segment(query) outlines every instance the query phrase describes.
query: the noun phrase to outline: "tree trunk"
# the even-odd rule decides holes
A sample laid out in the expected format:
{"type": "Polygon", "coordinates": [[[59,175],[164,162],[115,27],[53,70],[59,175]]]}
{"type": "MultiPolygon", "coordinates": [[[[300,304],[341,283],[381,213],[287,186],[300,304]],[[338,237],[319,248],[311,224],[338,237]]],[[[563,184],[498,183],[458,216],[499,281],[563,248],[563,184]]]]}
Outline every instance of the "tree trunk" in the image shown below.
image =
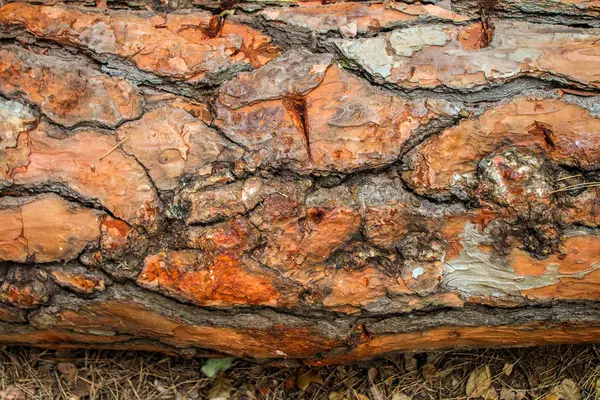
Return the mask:
{"type": "Polygon", "coordinates": [[[7,3],[0,13],[0,342],[60,348],[83,347],[154,350],[183,355],[224,354],[260,359],[300,359],[316,365],[357,360],[395,351],[464,346],[510,346],[597,341],[600,336],[600,52],[600,3],[586,0],[491,0],[454,2],[400,3],[182,0],[176,1],[111,0],[62,4],[7,3]]]}

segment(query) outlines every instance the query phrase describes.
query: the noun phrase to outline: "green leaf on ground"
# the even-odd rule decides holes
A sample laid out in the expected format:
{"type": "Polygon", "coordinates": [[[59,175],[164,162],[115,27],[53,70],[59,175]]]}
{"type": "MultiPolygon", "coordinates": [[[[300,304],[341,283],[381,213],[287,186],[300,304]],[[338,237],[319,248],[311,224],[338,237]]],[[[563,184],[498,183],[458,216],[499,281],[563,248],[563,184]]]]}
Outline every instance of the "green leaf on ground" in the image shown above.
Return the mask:
{"type": "Polygon", "coordinates": [[[208,359],[201,368],[201,372],[206,376],[210,378],[214,378],[219,372],[225,371],[230,368],[235,358],[215,358],[213,359],[208,359]]]}

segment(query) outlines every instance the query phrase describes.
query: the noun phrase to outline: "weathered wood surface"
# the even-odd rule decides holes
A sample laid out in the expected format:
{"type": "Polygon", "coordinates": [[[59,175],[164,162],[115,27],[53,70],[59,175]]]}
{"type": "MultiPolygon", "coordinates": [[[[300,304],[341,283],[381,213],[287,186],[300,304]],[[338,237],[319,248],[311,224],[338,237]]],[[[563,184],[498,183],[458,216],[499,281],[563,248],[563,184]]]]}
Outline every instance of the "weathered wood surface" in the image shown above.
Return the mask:
{"type": "Polygon", "coordinates": [[[7,3],[0,12],[0,342],[55,347],[85,347],[147,349],[188,355],[220,353],[259,359],[300,359],[316,365],[368,358],[393,351],[454,346],[496,346],[591,342],[600,340],[600,202],[598,198],[600,173],[600,1],[579,0],[514,0],[411,3],[179,2],[110,1],[93,4],[83,1],[61,4],[7,3]]]}

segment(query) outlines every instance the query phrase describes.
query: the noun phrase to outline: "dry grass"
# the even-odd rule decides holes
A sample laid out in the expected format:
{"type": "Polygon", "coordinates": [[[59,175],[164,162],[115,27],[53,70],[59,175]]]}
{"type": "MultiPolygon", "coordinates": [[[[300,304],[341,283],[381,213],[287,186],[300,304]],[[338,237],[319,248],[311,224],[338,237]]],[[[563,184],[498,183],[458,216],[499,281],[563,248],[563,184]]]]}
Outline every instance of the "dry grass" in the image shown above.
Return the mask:
{"type": "MultiPolygon", "coordinates": [[[[567,377],[577,384],[584,399],[599,399],[594,386],[600,376],[600,353],[595,345],[584,346],[564,346],[523,349],[434,352],[407,356],[399,355],[351,365],[335,366],[314,370],[323,380],[322,384],[312,383],[305,392],[298,389],[296,378],[303,371],[302,367],[280,366],[262,366],[239,360],[217,380],[229,380],[233,386],[232,399],[368,399],[375,400],[392,399],[394,393],[403,393],[414,399],[466,399],[465,386],[470,373],[477,367],[489,364],[493,379],[492,387],[497,394],[504,388],[504,397],[508,392],[519,398],[535,399],[542,398],[567,377]],[[506,364],[513,365],[511,375],[506,374],[506,364]]],[[[204,359],[189,360],[148,353],[97,351],[77,351],[69,352],[23,348],[7,348],[0,351],[0,389],[17,388],[27,393],[29,398],[42,399],[179,399],[204,399],[216,380],[204,377],[200,371],[204,359]]]]}

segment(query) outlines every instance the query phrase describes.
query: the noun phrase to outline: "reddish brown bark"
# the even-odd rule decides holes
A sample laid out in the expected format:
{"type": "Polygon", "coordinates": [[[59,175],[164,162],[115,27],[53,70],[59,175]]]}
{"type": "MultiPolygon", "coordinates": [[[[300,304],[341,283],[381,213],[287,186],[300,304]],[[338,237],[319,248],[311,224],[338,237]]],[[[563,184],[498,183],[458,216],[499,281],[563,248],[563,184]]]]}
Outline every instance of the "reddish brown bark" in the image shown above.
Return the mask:
{"type": "Polygon", "coordinates": [[[600,173],[600,5],[593,1],[498,0],[493,2],[433,2],[222,3],[207,1],[156,2],[107,1],[108,10],[91,7],[84,1],[49,5],[9,2],[0,11],[0,342],[61,348],[90,347],[163,351],[174,355],[225,354],[258,359],[300,359],[314,365],[352,361],[392,352],[456,346],[510,346],[597,341],[600,324],[600,173]]]}

